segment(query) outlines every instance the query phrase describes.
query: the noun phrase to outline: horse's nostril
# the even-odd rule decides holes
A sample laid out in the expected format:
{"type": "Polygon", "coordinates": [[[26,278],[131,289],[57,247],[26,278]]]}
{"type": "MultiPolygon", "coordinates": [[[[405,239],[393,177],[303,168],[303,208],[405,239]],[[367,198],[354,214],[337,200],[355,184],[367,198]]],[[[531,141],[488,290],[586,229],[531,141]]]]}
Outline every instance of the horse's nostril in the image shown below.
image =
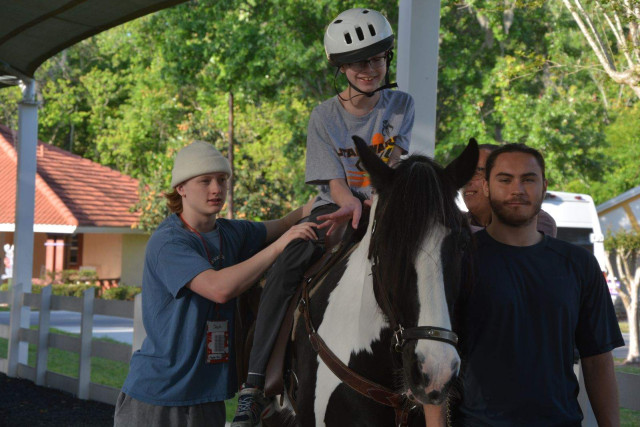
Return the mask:
{"type": "Polygon", "coordinates": [[[429,392],[427,396],[431,401],[438,401],[441,395],[442,394],[438,391],[434,391],[436,390],[429,392]]]}
{"type": "Polygon", "coordinates": [[[451,369],[453,373],[454,373],[458,372],[459,366],[459,362],[457,361],[453,361],[452,364],[451,369]]]}

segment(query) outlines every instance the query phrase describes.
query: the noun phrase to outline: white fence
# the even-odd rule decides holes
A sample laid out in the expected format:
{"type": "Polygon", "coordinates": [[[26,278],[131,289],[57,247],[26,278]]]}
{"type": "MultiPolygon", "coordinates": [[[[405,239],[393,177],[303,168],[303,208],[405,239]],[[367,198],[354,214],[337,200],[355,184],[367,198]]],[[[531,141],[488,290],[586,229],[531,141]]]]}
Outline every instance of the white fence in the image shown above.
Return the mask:
{"type": "Polygon", "coordinates": [[[0,373],[14,373],[18,377],[32,380],[36,385],[50,387],[68,392],[82,399],[88,399],[114,405],[120,390],[112,387],[91,382],[91,357],[98,357],[121,362],[128,363],[133,351],[139,348],[145,336],[141,313],[141,295],[137,295],[135,301],[122,301],[94,299],[94,289],[85,290],[82,298],[52,295],[52,286],[43,287],[41,294],[23,293],[17,284],[13,291],[23,295],[16,308],[11,292],[0,292],[0,303],[13,303],[12,310],[21,310],[23,306],[39,310],[39,325],[37,331],[22,327],[12,321],[10,325],[0,325],[0,338],[6,338],[9,342],[8,359],[0,359],[0,373]],[[133,345],[92,340],[93,318],[94,314],[134,319],[133,345]],[[55,348],[79,354],[78,379],[47,370],[47,360],[49,348],[55,348]],[[81,329],[79,338],[49,332],[50,313],[55,310],[63,310],[81,313],[81,329]],[[27,344],[38,346],[35,367],[27,365],[27,344]],[[24,346],[19,358],[16,349],[24,346]]]}

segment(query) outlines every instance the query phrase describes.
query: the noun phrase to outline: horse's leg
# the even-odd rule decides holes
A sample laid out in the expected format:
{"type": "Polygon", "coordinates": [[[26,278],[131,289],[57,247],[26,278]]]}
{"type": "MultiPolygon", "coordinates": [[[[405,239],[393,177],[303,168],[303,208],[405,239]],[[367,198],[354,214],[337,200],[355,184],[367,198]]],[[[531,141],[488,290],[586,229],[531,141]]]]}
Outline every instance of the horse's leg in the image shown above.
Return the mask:
{"type": "Polygon", "coordinates": [[[392,408],[379,404],[364,396],[354,391],[344,384],[340,384],[332,394],[329,401],[325,416],[325,422],[327,427],[338,427],[343,426],[358,427],[393,426],[395,421],[395,414],[392,408]]]}
{"type": "Polygon", "coordinates": [[[316,359],[317,355],[310,345],[307,333],[304,324],[304,320],[300,319],[296,326],[296,331],[294,344],[296,357],[294,367],[293,367],[298,379],[298,385],[296,403],[298,425],[302,427],[315,427],[314,401],[316,378],[318,364],[316,359]]]}

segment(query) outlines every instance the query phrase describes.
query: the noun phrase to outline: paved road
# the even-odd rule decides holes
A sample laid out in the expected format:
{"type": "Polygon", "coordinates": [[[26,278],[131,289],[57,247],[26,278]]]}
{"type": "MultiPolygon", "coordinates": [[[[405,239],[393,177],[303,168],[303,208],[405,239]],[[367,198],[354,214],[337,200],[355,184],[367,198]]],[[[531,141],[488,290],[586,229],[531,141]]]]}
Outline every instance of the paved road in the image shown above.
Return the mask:
{"type": "MultiPolygon", "coordinates": [[[[128,344],[132,344],[133,338],[133,320],[124,318],[100,315],[94,315],[93,324],[93,337],[107,337],[128,344]]],[[[76,312],[64,311],[52,311],[50,319],[50,327],[73,333],[80,333],[81,314],[76,312]]],[[[0,324],[4,324],[8,325],[10,321],[10,312],[0,312],[0,324]]],[[[38,311],[31,311],[30,318],[31,325],[38,325],[38,311]]]]}

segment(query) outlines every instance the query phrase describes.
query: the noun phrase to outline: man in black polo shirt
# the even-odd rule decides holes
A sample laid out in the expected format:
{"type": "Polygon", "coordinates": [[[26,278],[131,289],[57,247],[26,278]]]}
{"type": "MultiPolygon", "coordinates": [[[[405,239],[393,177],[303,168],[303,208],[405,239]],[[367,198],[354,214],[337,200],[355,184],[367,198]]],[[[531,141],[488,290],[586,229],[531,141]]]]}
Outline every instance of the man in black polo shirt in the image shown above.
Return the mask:
{"type": "Polygon", "coordinates": [[[455,425],[476,426],[580,426],[582,415],[577,399],[579,386],[573,370],[574,348],[580,352],[586,388],[599,425],[619,425],[618,396],[611,349],[624,345],[604,278],[593,255],[581,248],[545,235],[536,230],[536,221],[546,189],[544,160],[537,151],[520,144],[509,144],[493,151],[487,160],[483,190],[491,203],[492,221],[486,228],[476,233],[477,246],[474,258],[475,282],[468,299],[461,335],[460,349],[463,360],[461,401],[452,410],[455,425]]]}

